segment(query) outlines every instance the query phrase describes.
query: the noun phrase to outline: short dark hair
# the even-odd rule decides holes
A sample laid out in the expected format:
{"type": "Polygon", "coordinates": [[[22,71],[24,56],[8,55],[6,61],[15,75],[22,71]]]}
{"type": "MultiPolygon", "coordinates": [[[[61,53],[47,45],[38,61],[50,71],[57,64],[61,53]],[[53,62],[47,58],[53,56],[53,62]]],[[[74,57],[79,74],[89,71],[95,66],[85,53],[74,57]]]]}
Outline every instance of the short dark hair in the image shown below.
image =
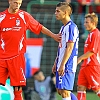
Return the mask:
{"type": "Polygon", "coordinates": [[[66,7],[68,9],[69,15],[71,15],[73,10],[71,4],[66,2],[60,2],[55,6],[57,7],[61,7],[65,9],[66,7]]]}

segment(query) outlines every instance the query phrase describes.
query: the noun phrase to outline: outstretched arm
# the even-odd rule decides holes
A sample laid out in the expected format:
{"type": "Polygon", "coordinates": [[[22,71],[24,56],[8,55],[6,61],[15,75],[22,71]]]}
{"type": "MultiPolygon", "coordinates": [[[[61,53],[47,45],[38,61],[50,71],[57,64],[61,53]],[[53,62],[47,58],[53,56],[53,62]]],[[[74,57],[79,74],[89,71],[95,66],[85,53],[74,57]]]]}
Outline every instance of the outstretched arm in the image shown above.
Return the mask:
{"type": "Polygon", "coordinates": [[[43,26],[41,31],[42,33],[51,37],[56,41],[59,42],[61,41],[61,34],[55,34],[50,31],[50,30],[43,26]]]}

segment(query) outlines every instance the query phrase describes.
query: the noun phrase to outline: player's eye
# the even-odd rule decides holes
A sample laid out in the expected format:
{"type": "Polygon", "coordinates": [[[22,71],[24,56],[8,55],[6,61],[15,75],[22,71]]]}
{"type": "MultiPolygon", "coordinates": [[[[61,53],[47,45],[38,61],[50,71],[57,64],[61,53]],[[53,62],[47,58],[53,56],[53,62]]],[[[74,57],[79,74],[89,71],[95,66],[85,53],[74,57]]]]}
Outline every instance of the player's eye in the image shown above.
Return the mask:
{"type": "Polygon", "coordinates": [[[54,11],[57,12],[61,12],[58,10],[54,11]]]}
{"type": "Polygon", "coordinates": [[[19,5],[21,5],[21,3],[14,2],[14,4],[19,5]]]}

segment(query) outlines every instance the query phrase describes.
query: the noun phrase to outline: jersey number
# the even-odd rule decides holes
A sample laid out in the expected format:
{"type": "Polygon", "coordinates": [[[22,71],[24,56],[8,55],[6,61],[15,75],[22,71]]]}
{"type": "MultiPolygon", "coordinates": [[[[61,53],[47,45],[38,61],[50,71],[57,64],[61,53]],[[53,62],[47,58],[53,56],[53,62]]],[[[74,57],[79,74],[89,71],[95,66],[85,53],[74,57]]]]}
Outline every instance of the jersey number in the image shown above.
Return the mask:
{"type": "Polygon", "coordinates": [[[63,83],[62,82],[62,78],[63,77],[59,76],[59,84],[63,83]]]}

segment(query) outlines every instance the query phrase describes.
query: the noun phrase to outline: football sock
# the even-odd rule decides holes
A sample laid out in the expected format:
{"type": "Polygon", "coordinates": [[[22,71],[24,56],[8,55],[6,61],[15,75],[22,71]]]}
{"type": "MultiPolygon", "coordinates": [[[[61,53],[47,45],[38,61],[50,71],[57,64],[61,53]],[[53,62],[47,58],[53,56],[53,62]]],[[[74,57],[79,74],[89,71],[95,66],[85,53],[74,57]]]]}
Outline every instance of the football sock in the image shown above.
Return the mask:
{"type": "Polygon", "coordinates": [[[77,96],[78,100],[86,100],[86,92],[84,91],[78,91],[77,96]]]}
{"type": "Polygon", "coordinates": [[[71,92],[70,94],[71,98],[71,100],[78,100],[76,96],[76,95],[71,92]]]}
{"type": "Polygon", "coordinates": [[[62,100],[71,100],[71,97],[66,97],[68,98],[62,98],[62,100]]]}
{"type": "Polygon", "coordinates": [[[22,95],[22,90],[20,91],[14,91],[14,100],[23,100],[22,95]]]}

